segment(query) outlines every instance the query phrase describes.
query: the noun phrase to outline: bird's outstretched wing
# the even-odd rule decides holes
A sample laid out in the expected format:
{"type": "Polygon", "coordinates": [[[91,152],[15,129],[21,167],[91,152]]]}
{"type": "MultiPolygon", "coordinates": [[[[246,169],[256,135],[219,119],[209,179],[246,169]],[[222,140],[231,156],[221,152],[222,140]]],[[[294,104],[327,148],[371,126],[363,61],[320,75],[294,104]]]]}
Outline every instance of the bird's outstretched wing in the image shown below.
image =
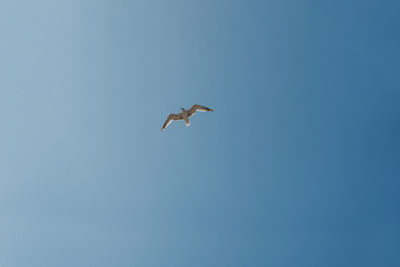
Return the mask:
{"type": "Polygon", "coordinates": [[[198,111],[204,112],[213,111],[213,110],[204,106],[198,105],[196,104],[192,106],[188,111],[188,115],[189,117],[193,115],[198,111]]]}
{"type": "Polygon", "coordinates": [[[178,120],[182,119],[180,115],[181,114],[170,114],[166,120],[161,130],[162,131],[163,131],[167,128],[169,124],[171,124],[173,120],[178,120]]]}

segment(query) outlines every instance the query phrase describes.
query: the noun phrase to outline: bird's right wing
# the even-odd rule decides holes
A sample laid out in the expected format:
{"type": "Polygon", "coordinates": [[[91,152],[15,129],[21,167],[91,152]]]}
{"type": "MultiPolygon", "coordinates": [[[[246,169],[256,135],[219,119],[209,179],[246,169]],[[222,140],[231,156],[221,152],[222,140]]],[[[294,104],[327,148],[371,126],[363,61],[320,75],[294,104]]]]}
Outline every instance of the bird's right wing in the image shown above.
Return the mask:
{"type": "Polygon", "coordinates": [[[172,118],[172,114],[170,114],[166,120],[161,130],[162,131],[163,131],[167,128],[169,124],[171,124],[173,120],[172,118]]]}
{"type": "Polygon", "coordinates": [[[180,117],[176,114],[170,114],[166,120],[161,130],[162,131],[164,131],[169,125],[170,124],[171,124],[173,120],[175,120],[180,119],[177,117],[180,117]]]}

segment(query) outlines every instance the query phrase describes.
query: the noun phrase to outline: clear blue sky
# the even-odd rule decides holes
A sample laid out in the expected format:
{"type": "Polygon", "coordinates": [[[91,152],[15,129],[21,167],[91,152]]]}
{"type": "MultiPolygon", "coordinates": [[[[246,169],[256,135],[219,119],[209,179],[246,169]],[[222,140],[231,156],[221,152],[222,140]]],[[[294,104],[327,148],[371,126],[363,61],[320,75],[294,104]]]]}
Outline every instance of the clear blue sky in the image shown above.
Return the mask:
{"type": "Polygon", "coordinates": [[[236,1],[230,0],[172,1],[66,1],[3,1],[0,5],[0,267],[81,266],[189,267],[284,266],[400,266],[400,30],[400,1],[236,1]],[[191,118],[191,127],[185,127],[183,122],[173,123],[164,134],[159,131],[167,115],[196,103],[212,107],[215,113],[202,113],[191,118]]]}

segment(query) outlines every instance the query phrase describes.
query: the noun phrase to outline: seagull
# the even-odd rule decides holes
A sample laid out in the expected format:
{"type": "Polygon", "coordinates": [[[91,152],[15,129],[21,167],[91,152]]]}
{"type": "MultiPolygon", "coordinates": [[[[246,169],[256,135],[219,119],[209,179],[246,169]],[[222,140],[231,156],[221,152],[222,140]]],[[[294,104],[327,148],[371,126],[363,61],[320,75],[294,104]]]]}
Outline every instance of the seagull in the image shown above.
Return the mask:
{"type": "Polygon", "coordinates": [[[196,111],[206,112],[210,111],[214,111],[212,109],[199,105],[195,104],[188,110],[183,109],[185,108],[181,108],[182,112],[177,114],[170,114],[166,120],[161,130],[162,131],[164,131],[168,126],[168,125],[172,123],[172,121],[184,120],[187,127],[188,126],[190,125],[189,118],[196,113],[196,111]]]}

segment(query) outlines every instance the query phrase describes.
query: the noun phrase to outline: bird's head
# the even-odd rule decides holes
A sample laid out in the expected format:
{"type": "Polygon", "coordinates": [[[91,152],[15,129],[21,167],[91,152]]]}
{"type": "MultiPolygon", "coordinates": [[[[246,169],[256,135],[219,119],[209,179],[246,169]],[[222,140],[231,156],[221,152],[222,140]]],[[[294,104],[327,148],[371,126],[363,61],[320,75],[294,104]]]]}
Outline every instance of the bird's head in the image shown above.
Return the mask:
{"type": "Polygon", "coordinates": [[[180,109],[183,111],[185,111],[185,109],[183,108],[180,109]]]}

